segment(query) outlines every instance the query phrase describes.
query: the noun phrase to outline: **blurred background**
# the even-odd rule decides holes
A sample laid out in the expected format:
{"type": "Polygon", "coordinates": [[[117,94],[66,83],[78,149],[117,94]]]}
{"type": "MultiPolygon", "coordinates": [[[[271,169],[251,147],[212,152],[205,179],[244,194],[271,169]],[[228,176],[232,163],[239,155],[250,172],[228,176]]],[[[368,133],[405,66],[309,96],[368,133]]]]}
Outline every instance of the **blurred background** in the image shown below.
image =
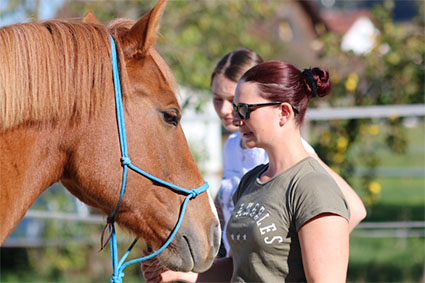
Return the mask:
{"type": "MultiPolygon", "coordinates": [[[[318,66],[327,68],[331,73],[332,94],[324,99],[312,101],[302,133],[324,161],[347,180],[362,198],[368,210],[368,216],[351,234],[350,256],[348,282],[424,282],[425,234],[425,142],[424,62],[425,48],[424,34],[425,8],[424,1],[408,0],[390,1],[370,0],[281,0],[170,0],[162,20],[161,35],[157,47],[170,66],[181,88],[181,101],[184,111],[182,123],[193,153],[215,196],[221,178],[221,150],[228,133],[223,130],[213,110],[209,88],[211,71],[223,55],[237,47],[248,47],[258,52],[265,60],[278,59],[290,62],[300,69],[318,66]]],[[[40,197],[0,249],[0,282],[104,282],[109,280],[112,271],[108,250],[98,253],[101,232],[106,218],[78,201],[59,184],[55,184],[40,197]]],[[[40,21],[51,18],[68,18],[79,21],[89,10],[105,24],[118,16],[137,20],[155,5],[155,0],[108,1],[60,0],[0,0],[0,26],[23,22],[40,21]]],[[[126,269],[126,282],[143,282],[138,265],[126,269]]],[[[121,231],[121,248],[125,249],[132,236],[121,231]]]]}

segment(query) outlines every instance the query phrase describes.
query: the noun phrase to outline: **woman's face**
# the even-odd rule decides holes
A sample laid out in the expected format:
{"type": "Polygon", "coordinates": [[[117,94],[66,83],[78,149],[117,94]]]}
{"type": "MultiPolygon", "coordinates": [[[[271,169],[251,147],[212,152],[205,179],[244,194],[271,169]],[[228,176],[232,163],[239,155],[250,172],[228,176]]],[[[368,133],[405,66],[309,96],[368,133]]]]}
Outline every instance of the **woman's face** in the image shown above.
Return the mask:
{"type": "Polygon", "coordinates": [[[237,83],[234,82],[219,74],[214,77],[212,82],[213,102],[214,107],[216,112],[220,119],[224,128],[228,131],[232,132],[238,130],[237,126],[233,125],[233,110],[232,103],[237,83]]]}
{"type": "MultiPolygon", "coordinates": [[[[244,143],[248,148],[257,147],[261,147],[263,148],[268,145],[275,135],[276,129],[272,126],[279,124],[280,103],[276,105],[270,105],[258,107],[252,107],[250,110],[250,115],[248,119],[242,120],[236,112],[234,115],[234,119],[233,123],[237,126],[244,143]]],[[[260,104],[273,102],[260,96],[257,84],[249,82],[243,82],[243,81],[238,84],[233,102],[235,105],[246,104],[260,104]]]]}

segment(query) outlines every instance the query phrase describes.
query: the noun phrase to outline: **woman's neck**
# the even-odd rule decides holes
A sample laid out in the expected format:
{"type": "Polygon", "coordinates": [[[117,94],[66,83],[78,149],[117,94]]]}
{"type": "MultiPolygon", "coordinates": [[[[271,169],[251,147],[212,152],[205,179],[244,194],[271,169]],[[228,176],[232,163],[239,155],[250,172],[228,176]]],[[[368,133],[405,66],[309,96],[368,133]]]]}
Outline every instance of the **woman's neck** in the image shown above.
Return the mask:
{"type": "Polygon", "coordinates": [[[265,148],[269,158],[269,166],[267,170],[263,173],[261,177],[261,181],[266,181],[270,179],[295,165],[296,164],[303,159],[309,156],[302,143],[299,132],[295,134],[284,138],[280,142],[265,148]]]}

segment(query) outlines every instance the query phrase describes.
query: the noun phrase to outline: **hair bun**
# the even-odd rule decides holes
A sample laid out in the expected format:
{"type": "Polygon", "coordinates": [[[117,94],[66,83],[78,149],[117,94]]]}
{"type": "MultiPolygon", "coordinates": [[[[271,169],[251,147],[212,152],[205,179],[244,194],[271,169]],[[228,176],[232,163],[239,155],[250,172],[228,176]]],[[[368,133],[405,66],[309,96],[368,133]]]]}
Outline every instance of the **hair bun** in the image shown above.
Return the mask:
{"type": "Polygon", "coordinates": [[[317,97],[315,96],[323,97],[329,94],[330,93],[331,85],[330,81],[329,74],[328,72],[317,67],[310,69],[305,69],[302,73],[304,76],[306,84],[307,91],[311,96],[312,97],[317,97]]]}

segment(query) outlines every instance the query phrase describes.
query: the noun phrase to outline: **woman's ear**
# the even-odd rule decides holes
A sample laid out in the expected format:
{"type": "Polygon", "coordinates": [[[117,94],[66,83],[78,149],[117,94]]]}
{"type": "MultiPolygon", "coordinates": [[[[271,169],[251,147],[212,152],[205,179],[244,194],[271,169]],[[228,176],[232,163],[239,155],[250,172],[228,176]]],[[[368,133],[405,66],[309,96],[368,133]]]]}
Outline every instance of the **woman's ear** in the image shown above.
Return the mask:
{"type": "Polygon", "coordinates": [[[280,126],[284,126],[290,119],[292,117],[293,117],[295,113],[294,112],[290,104],[285,102],[286,103],[282,103],[279,107],[280,107],[280,117],[279,124],[280,126]]]}

